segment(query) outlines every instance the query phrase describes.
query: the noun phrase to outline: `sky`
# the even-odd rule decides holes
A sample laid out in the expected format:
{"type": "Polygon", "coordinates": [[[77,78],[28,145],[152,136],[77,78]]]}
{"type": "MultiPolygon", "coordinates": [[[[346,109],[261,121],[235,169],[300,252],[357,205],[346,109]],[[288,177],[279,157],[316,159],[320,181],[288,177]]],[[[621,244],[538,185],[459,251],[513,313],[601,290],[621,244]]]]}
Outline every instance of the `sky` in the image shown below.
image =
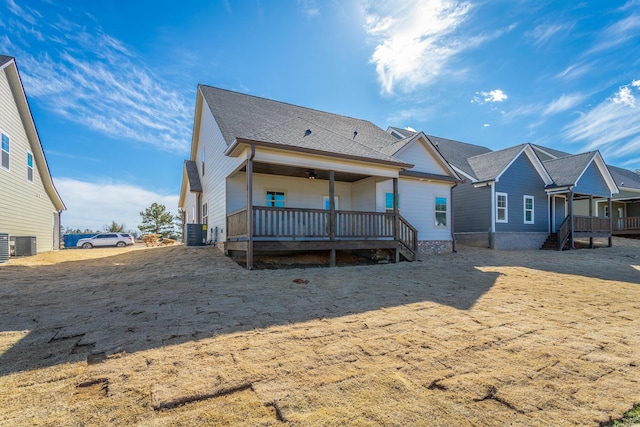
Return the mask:
{"type": "Polygon", "coordinates": [[[388,0],[384,1],[316,0],[260,0],[181,2],[160,0],[110,1],[0,0],[0,53],[15,57],[53,179],[67,209],[62,215],[63,227],[99,230],[114,221],[134,231],[141,222],[140,211],[157,201],[176,214],[184,161],[189,158],[197,84],[204,84],[368,120],[383,128],[395,126],[496,149],[529,142],[572,153],[600,150],[607,164],[640,170],[640,0],[559,1],[489,0],[388,0]]]}

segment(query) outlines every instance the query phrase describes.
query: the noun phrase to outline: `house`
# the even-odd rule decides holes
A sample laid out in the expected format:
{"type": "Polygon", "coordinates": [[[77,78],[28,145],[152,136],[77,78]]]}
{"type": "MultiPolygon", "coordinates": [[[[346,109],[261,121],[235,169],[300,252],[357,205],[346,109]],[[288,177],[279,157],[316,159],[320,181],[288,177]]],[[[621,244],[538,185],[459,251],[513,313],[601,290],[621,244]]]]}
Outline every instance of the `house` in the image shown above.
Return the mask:
{"type": "MultiPolygon", "coordinates": [[[[595,198],[592,202],[592,211],[597,212],[597,215],[603,217],[609,217],[609,211],[613,220],[612,227],[613,235],[640,235],[640,175],[630,170],[614,166],[606,165],[619,190],[618,194],[613,194],[611,207],[610,209],[607,198],[595,198]]],[[[570,154],[545,147],[534,145],[534,148],[542,160],[550,160],[570,156],[570,154]]],[[[576,213],[583,215],[587,215],[589,210],[589,203],[586,201],[580,201],[576,203],[576,213]]]]}
{"type": "Polygon", "coordinates": [[[22,84],[14,57],[0,55],[0,134],[1,142],[0,183],[0,233],[7,233],[13,237],[31,236],[36,238],[37,252],[49,251],[60,247],[60,215],[65,206],[53,183],[43,150],[22,84]]]}
{"type": "MultiPolygon", "coordinates": [[[[567,242],[573,247],[575,238],[588,237],[592,245],[595,237],[612,237],[611,221],[593,210],[579,216],[573,204],[579,201],[602,199],[610,203],[613,195],[619,193],[616,184],[598,151],[573,155],[557,152],[540,159],[541,148],[530,144],[523,144],[496,151],[483,147],[433,136],[426,136],[443,156],[466,181],[453,190],[454,234],[459,243],[498,249],[525,249],[540,248],[548,239],[558,239],[554,246],[561,247],[567,242]]],[[[415,132],[389,127],[388,132],[398,138],[406,138],[415,132]]]]}
{"type": "Polygon", "coordinates": [[[179,203],[185,224],[204,224],[208,231],[206,238],[230,255],[237,252],[246,254],[247,268],[252,269],[254,253],[293,251],[328,251],[333,267],[337,250],[390,251],[397,262],[401,256],[411,261],[420,255],[453,249],[451,189],[463,181],[424,134],[418,133],[399,140],[368,121],[203,85],[198,85],[190,158],[185,161],[179,203]]]}

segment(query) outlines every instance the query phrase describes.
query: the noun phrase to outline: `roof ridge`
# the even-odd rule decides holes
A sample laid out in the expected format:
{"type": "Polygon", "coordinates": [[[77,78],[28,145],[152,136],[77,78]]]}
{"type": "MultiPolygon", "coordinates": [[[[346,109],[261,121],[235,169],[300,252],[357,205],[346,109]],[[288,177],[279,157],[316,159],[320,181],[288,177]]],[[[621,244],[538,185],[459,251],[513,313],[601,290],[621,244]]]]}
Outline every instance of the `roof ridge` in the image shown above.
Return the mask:
{"type": "Polygon", "coordinates": [[[468,159],[473,159],[485,156],[491,155],[509,150],[511,150],[517,148],[521,148],[527,145],[529,145],[529,143],[524,143],[513,146],[504,148],[499,150],[493,151],[491,151],[474,156],[469,157],[468,159]]]}
{"type": "Polygon", "coordinates": [[[198,86],[205,87],[230,93],[254,98],[268,101],[276,103],[290,106],[316,112],[349,119],[354,120],[371,123],[372,125],[377,126],[372,122],[370,120],[334,113],[327,111],[314,108],[307,107],[292,103],[259,96],[240,92],[199,83],[198,86]]]}

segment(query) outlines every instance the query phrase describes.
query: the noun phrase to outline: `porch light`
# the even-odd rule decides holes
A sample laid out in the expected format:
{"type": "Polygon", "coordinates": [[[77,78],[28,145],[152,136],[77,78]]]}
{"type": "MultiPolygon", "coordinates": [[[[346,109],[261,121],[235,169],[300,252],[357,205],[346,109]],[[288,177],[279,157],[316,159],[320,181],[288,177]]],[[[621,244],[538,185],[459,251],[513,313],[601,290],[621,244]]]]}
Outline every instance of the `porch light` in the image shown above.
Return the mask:
{"type": "Polygon", "coordinates": [[[311,169],[307,171],[308,179],[311,180],[315,180],[316,178],[316,174],[314,170],[312,169],[311,169]]]}

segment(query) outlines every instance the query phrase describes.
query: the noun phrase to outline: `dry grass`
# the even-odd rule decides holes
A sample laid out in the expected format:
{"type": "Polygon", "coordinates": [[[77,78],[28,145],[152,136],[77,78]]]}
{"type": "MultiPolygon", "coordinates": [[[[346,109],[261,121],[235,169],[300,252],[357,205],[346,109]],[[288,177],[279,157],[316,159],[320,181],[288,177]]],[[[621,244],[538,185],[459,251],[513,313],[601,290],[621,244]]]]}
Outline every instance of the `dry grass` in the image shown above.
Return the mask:
{"type": "Polygon", "coordinates": [[[461,425],[594,426],[620,416],[640,399],[640,241],[615,240],[615,248],[561,252],[502,252],[464,248],[459,253],[430,257],[422,262],[352,267],[247,271],[212,248],[186,250],[182,247],[71,250],[10,261],[0,267],[0,425],[361,425],[461,425]]]}

